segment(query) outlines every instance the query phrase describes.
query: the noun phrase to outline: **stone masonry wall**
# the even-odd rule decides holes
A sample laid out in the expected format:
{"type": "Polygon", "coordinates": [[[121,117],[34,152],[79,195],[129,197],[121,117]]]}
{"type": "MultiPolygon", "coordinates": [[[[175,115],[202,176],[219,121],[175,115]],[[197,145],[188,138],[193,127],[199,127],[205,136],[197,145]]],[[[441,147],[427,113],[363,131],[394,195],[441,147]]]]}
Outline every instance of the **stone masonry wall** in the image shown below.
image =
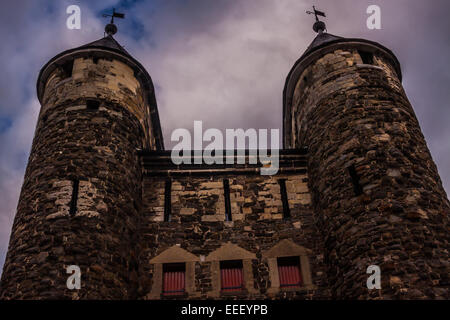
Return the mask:
{"type": "Polygon", "coordinates": [[[399,299],[448,298],[449,280],[449,235],[448,228],[449,202],[415,115],[389,58],[374,49],[374,64],[363,64],[357,49],[346,49],[344,43],[341,48],[320,57],[308,66],[300,77],[294,95],[292,109],[292,128],[293,144],[287,147],[309,146],[308,172],[315,213],[318,220],[318,226],[325,236],[325,261],[328,267],[329,281],[334,298],[394,298],[399,299]],[[369,291],[366,287],[366,268],[370,265],[378,265],[381,269],[382,289],[369,291]]]}
{"type": "Polygon", "coordinates": [[[171,194],[172,212],[170,222],[163,222],[165,177],[144,176],[143,201],[143,219],[141,223],[140,258],[139,295],[146,300],[152,287],[155,269],[150,260],[172,246],[176,245],[201,258],[206,256],[226,243],[230,242],[257,255],[252,261],[252,267],[254,292],[246,292],[235,296],[231,295],[212,297],[212,269],[211,262],[201,261],[195,263],[195,293],[183,298],[189,299],[218,298],[287,298],[306,299],[327,297],[326,285],[322,260],[323,258],[320,238],[314,224],[307,185],[308,177],[304,174],[280,174],[273,176],[247,175],[224,175],[217,173],[209,175],[172,177],[172,190],[171,194]],[[262,257],[262,253],[278,243],[283,239],[288,239],[311,250],[310,260],[314,289],[293,291],[267,292],[270,287],[269,274],[267,260],[262,257]],[[286,178],[286,186],[291,214],[291,218],[283,219],[283,210],[278,179],[286,178]],[[223,179],[229,179],[232,221],[225,221],[225,211],[223,179]]]}

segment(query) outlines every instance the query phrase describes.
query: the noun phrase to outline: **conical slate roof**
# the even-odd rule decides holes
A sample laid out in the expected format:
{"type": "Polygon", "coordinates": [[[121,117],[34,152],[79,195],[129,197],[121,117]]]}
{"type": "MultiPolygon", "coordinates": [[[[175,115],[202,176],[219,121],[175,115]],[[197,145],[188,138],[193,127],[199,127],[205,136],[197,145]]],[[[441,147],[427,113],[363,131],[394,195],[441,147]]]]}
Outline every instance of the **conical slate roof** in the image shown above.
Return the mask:
{"type": "Polygon", "coordinates": [[[342,37],[336,36],[328,33],[322,32],[317,35],[312,42],[305,51],[302,56],[305,56],[319,47],[333,41],[343,39],[342,37]]]}
{"type": "Polygon", "coordinates": [[[112,35],[108,35],[100,39],[87,44],[74,49],[74,50],[78,49],[87,48],[103,48],[115,51],[117,51],[128,56],[129,57],[131,57],[131,55],[114,39],[112,35]]]}

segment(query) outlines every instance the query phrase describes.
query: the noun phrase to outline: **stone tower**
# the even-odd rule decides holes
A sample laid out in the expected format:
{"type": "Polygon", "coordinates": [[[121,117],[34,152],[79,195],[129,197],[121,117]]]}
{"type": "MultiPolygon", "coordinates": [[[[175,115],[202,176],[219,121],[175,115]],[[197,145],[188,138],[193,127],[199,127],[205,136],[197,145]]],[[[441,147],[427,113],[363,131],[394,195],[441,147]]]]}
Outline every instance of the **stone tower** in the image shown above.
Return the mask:
{"type": "Polygon", "coordinates": [[[142,65],[128,54],[111,35],[116,31],[107,29],[107,36],[97,41],[61,53],[53,58],[41,69],[36,86],[41,108],[11,236],[9,247],[1,282],[0,298],[6,299],[13,298],[91,298],[112,299],[133,297],[137,284],[137,271],[135,246],[138,221],[138,211],[141,204],[141,182],[142,172],[138,152],[143,149],[163,150],[163,144],[152,80],[142,65]],[[66,286],[66,268],[70,265],[78,265],[83,271],[83,290],[69,291],[66,286]]]}
{"type": "Polygon", "coordinates": [[[325,260],[332,298],[429,298],[448,297],[449,272],[448,255],[448,228],[449,202],[416,117],[402,87],[400,65],[394,54],[378,43],[362,39],[341,38],[324,32],[325,26],[322,21],[320,25],[316,24],[318,35],[290,72],[285,83],[283,114],[285,148],[308,147],[308,171],[312,204],[318,227],[323,232],[325,260]],[[371,264],[381,268],[381,290],[367,290],[366,283],[368,276],[366,269],[371,264]]]}

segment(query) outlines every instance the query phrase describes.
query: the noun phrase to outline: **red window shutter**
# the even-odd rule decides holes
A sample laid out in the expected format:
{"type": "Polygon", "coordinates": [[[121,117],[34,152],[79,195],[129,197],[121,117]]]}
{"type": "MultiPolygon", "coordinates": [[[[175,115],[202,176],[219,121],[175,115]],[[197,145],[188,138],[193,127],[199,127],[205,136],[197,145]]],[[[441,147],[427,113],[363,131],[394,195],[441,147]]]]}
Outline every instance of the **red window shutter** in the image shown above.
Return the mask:
{"type": "Polygon", "coordinates": [[[163,294],[166,295],[179,295],[184,293],[185,291],[185,271],[183,270],[168,270],[163,272],[163,294]]]}
{"type": "Polygon", "coordinates": [[[298,263],[280,264],[279,262],[278,268],[280,284],[280,287],[290,287],[301,286],[302,282],[300,268],[298,263]]]}
{"type": "Polygon", "coordinates": [[[221,286],[222,291],[227,291],[225,292],[234,291],[239,291],[243,289],[243,276],[242,267],[223,267],[225,268],[221,268],[221,286]]]}

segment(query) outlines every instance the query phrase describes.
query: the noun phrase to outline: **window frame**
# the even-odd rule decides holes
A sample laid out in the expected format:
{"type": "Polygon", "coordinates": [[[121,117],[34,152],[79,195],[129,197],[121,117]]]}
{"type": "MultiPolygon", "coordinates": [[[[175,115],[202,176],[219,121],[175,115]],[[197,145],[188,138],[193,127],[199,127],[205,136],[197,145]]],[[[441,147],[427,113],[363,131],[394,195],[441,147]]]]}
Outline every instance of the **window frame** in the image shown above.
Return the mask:
{"type": "Polygon", "coordinates": [[[187,263],[184,262],[180,263],[164,263],[163,266],[163,276],[162,295],[165,297],[172,297],[181,296],[185,295],[186,291],[186,264],[187,263]],[[182,290],[175,290],[177,291],[171,290],[166,290],[166,275],[169,273],[175,273],[178,272],[183,272],[183,277],[182,275],[183,281],[182,290]],[[171,269],[180,269],[180,271],[167,270],[168,268],[171,269]]]}
{"type": "MultiPolygon", "coordinates": [[[[221,293],[238,293],[244,291],[245,285],[244,280],[243,261],[241,260],[224,260],[219,262],[220,272],[221,293]],[[239,272],[240,282],[240,286],[238,287],[224,287],[224,274],[223,270],[227,270],[225,269],[234,270],[240,270],[239,272]]],[[[228,274],[226,275],[230,277],[235,277],[236,275],[237,274],[232,275],[228,274]]],[[[236,280],[231,278],[231,281],[236,280]]],[[[229,281],[230,280],[230,279],[225,279],[229,281]]]]}
{"type": "MultiPolygon", "coordinates": [[[[292,288],[299,288],[303,286],[303,280],[301,267],[300,258],[299,256],[292,256],[288,257],[278,257],[277,259],[277,263],[279,279],[280,287],[281,289],[292,288]],[[299,281],[298,283],[287,283],[282,281],[285,277],[282,276],[282,274],[281,270],[283,270],[282,267],[293,267],[297,268],[298,275],[299,281]]],[[[287,275],[288,279],[291,276],[287,275]]]]}

